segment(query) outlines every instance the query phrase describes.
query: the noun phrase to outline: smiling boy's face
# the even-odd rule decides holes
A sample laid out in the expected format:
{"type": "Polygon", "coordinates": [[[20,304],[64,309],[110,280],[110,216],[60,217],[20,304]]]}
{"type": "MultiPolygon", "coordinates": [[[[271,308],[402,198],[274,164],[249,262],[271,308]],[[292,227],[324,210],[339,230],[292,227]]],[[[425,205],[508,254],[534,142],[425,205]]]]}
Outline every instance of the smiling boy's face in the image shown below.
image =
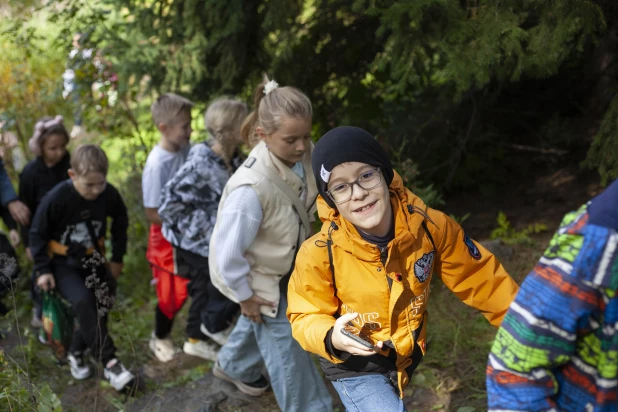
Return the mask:
{"type": "MultiPolygon", "coordinates": [[[[392,219],[392,209],[387,183],[382,175],[380,184],[373,188],[368,190],[362,188],[357,184],[352,185],[352,196],[348,201],[336,204],[338,210],[342,217],[364,232],[376,236],[385,236],[388,232],[392,219]]],[[[356,181],[363,173],[376,169],[376,166],[358,162],[347,162],[334,167],[330,175],[327,189],[330,190],[344,183],[348,183],[356,181]]]]}

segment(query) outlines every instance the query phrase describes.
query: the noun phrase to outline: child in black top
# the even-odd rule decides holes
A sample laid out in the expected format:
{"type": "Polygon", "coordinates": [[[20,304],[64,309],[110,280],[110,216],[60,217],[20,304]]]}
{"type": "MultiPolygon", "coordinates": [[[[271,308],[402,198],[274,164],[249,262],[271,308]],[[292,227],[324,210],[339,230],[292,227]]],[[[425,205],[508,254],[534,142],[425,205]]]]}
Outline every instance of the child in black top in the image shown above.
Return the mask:
{"type": "MultiPolygon", "coordinates": [[[[36,124],[34,133],[29,142],[29,148],[36,157],[25,166],[20,175],[19,186],[19,197],[29,208],[33,217],[44,195],[48,192],[57,184],[68,179],[68,170],[70,166],[70,156],[66,148],[70,139],[68,133],[63,124],[62,116],[56,116],[55,118],[45,117],[39,120],[36,124]]],[[[29,244],[28,237],[29,226],[22,226],[22,237],[26,246],[29,244]]],[[[31,259],[31,253],[27,247],[27,254],[31,259]]]]}
{"type": "MultiPolygon", "coordinates": [[[[22,171],[19,178],[19,196],[29,209],[33,217],[44,195],[48,192],[57,184],[68,179],[68,170],[70,166],[70,156],[66,149],[70,139],[67,131],[64,126],[62,116],[44,117],[36,123],[33,135],[29,141],[29,148],[36,157],[27,164],[22,171]]],[[[33,327],[41,327],[41,303],[35,287],[35,277],[33,273],[31,294],[34,304],[33,317],[31,323],[33,327]]],[[[32,260],[28,237],[29,225],[22,225],[21,232],[28,258],[32,260]]]]}
{"type": "Polygon", "coordinates": [[[107,312],[113,303],[115,280],[121,273],[123,256],[126,252],[128,220],[126,207],[118,191],[106,181],[108,163],[106,155],[99,147],[92,145],[81,145],[74,152],[69,173],[70,180],[60,183],[43,198],[34,217],[29,234],[37,286],[46,291],[56,288],[72,305],[80,326],[73,338],[68,357],[74,379],[84,379],[93,374],[90,366],[83,361],[83,350],[91,348],[93,356],[104,365],[104,375],[116,390],[121,390],[135,378],[114,355],[116,350],[107,328],[107,312]],[[97,252],[104,256],[104,240],[107,229],[106,223],[107,217],[111,217],[112,254],[109,272],[97,252]]]}

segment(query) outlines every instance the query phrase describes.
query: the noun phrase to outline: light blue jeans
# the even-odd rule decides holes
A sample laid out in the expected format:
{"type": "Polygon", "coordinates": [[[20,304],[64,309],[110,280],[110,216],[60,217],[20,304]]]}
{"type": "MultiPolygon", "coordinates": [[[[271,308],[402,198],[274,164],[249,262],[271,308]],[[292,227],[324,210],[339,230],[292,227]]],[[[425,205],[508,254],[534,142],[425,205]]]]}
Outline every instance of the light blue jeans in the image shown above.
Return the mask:
{"type": "Polygon", "coordinates": [[[398,392],[391,382],[386,376],[378,374],[372,374],[340,379],[332,382],[339,395],[341,400],[347,411],[352,412],[405,412],[407,411],[402,400],[399,397],[398,392]]]}
{"type": "Polygon", "coordinates": [[[276,400],[281,410],[287,412],[314,412],[332,412],[332,400],[322,377],[308,353],[304,351],[292,336],[291,326],[286,317],[287,301],[286,295],[282,295],[279,305],[278,316],[274,318],[262,316],[264,323],[260,324],[254,323],[241,315],[227,342],[221,349],[218,356],[218,364],[229,377],[246,382],[253,382],[260,378],[263,365],[265,365],[276,400]]]}

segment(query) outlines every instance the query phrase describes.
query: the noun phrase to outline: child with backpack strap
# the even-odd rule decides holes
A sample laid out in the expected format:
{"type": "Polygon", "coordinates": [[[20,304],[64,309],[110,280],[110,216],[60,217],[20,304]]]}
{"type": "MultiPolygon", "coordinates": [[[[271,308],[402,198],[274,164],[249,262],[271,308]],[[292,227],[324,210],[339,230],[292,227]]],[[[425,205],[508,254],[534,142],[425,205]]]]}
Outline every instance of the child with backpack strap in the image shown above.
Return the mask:
{"type": "Polygon", "coordinates": [[[92,376],[92,369],[84,357],[84,351],[89,348],[95,359],[102,363],[104,375],[114,389],[120,391],[132,382],[134,377],[116,357],[116,349],[107,327],[107,312],[112,306],[115,293],[115,280],[121,273],[127,246],[128,215],[123,199],[115,188],[107,182],[108,160],[103,150],[94,145],[82,145],[77,147],[71,160],[70,179],[57,185],[42,199],[32,223],[29,234],[37,286],[46,292],[54,288],[70,303],[79,323],[79,330],[74,334],[68,356],[72,377],[79,380],[92,376]],[[112,253],[108,271],[104,259],[104,239],[107,233],[107,217],[112,218],[111,233],[112,253]]]}
{"type": "Polygon", "coordinates": [[[494,326],[498,327],[519,287],[491,253],[467,236],[459,224],[443,213],[428,207],[403,185],[403,180],[393,169],[387,155],[378,142],[365,130],[354,127],[338,127],[325,134],[317,143],[313,153],[312,166],[319,193],[318,212],[323,222],[322,230],[302,244],[289,285],[287,315],[292,325],[293,336],[305,350],[318,354],[324,374],[333,384],[347,410],[364,411],[404,411],[403,391],[427,349],[426,331],[429,288],[434,274],[466,304],[481,311],[494,326]]]}

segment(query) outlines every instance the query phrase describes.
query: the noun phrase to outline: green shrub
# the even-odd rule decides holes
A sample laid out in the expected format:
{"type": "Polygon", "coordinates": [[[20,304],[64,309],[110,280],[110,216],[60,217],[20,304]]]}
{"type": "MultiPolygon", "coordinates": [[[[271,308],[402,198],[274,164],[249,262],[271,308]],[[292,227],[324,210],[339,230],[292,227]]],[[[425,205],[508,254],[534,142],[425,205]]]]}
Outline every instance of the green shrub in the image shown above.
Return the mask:
{"type": "Polygon", "coordinates": [[[490,239],[500,239],[505,243],[510,245],[521,244],[529,246],[534,245],[534,241],[530,237],[531,234],[535,234],[547,230],[547,226],[544,224],[535,223],[522,230],[518,231],[513,227],[506,216],[503,212],[499,212],[497,219],[498,227],[491,231],[490,239]]]}

